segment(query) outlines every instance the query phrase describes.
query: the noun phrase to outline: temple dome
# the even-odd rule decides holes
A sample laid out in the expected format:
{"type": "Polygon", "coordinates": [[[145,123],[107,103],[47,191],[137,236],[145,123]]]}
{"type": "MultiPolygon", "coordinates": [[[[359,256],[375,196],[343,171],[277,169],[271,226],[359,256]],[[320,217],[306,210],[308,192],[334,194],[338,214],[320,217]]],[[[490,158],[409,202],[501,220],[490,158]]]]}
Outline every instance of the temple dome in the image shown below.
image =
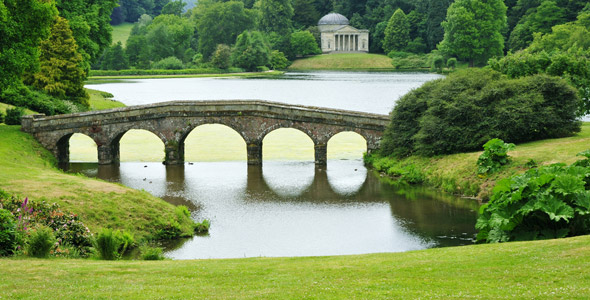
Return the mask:
{"type": "Polygon", "coordinates": [[[340,14],[336,13],[329,13],[323,17],[319,20],[318,25],[349,25],[349,20],[344,16],[340,14]]]}

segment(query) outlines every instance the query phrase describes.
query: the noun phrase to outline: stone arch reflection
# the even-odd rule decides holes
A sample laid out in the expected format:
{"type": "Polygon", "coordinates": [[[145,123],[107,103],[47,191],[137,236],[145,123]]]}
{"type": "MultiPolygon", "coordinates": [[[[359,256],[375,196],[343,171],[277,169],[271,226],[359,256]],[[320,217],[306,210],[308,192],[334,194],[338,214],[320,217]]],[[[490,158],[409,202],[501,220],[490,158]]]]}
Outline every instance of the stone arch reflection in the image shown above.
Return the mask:
{"type": "Polygon", "coordinates": [[[315,165],[313,161],[300,162],[292,161],[265,161],[262,167],[262,176],[265,183],[273,192],[281,197],[292,198],[300,196],[310,188],[314,181],[315,175],[315,165]]]}
{"type": "Polygon", "coordinates": [[[310,161],[314,161],[314,142],[307,134],[300,130],[292,128],[279,128],[270,132],[264,137],[262,145],[263,162],[265,163],[270,160],[287,160],[310,161]]]}
{"type": "Polygon", "coordinates": [[[362,160],[329,160],[327,167],[327,176],[329,185],[334,192],[342,196],[352,196],[357,194],[361,190],[367,179],[367,170],[362,160]]]}
{"type": "Polygon", "coordinates": [[[63,141],[69,144],[69,162],[98,162],[98,156],[97,145],[95,141],[90,137],[84,134],[79,133],[75,133],[70,136],[63,137],[62,139],[69,139],[69,141],[63,141]]]}
{"type": "Polygon", "coordinates": [[[327,156],[328,160],[341,159],[362,159],[363,153],[367,152],[367,142],[365,138],[361,135],[355,132],[349,131],[343,131],[331,137],[328,142],[327,147],[327,156]]]}
{"type": "Polygon", "coordinates": [[[119,148],[120,161],[125,162],[163,162],[165,153],[164,150],[164,144],[161,139],[154,133],[150,131],[142,129],[130,129],[121,135],[118,140],[119,148]]]}
{"type": "Polygon", "coordinates": [[[227,125],[219,124],[204,124],[194,128],[184,139],[184,149],[185,161],[246,161],[247,157],[246,152],[246,143],[241,135],[235,130],[227,125]]]}

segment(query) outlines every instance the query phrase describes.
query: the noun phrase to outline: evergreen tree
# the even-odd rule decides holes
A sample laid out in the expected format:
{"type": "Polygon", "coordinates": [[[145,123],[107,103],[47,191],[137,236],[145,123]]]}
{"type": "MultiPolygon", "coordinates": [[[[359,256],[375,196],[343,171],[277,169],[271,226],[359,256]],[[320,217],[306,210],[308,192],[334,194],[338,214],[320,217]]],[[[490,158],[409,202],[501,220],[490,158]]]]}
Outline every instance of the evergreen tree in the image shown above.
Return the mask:
{"type": "Polygon", "coordinates": [[[223,69],[228,69],[231,65],[231,51],[230,47],[224,44],[218,44],[215,51],[212,55],[211,62],[216,68],[223,69]]]}
{"type": "Polygon", "coordinates": [[[425,40],[427,44],[428,50],[435,49],[438,43],[442,41],[444,37],[444,28],[442,27],[442,23],[445,19],[447,11],[453,0],[427,0],[428,4],[426,16],[426,27],[425,31],[426,35],[425,40]]]}
{"type": "Polygon", "coordinates": [[[314,5],[315,0],[293,0],[293,9],[294,13],[293,17],[294,25],[299,28],[316,25],[320,17],[319,13],[314,5]]]}
{"type": "Polygon", "coordinates": [[[270,48],[260,32],[256,31],[245,31],[238,36],[232,53],[232,60],[234,65],[247,70],[248,71],[255,71],[258,66],[264,66],[269,64],[270,54],[270,48]]]}
{"type": "Polygon", "coordinates": [[[385,35],[383,45],[383,50],[388,53],[394,50],[397,51],[402,51],[406,47],[409,42],[409,35],[410,27],[405,14],[401,9],[397,9],[391,17],[385,30],[385,35]]]}
{"type": "Polygon", "coordinates": [[[502,0],[458,0],[449,7],[447,14],[447,19],[442,23],[445,30],[444,40],[439,44],[439,49],[449,56],[455,56],[459,58],[470,62],[470,66],[474,66],[476,62],[479,64],[485,64],[489,58],[502,55],[504,47],[504,39],[502,32],[506,26],[506,7],[502,0]]]}
{"type": "Polygon", "coordinates": [[[260,13],[261,11],[260,27],[263,31],[270,32],[276,32],[280,34],[290,34],[292,27],[291,19],[293,19],[294,11],[290,0],[260,0],[260,13]]]}
{"type": "Polygon", "coordinates": [[[51,28],[51,32],[49,38],[41,42],[40,47],[40,71],[34,74],[33,86],[55,97],[81,104],[88,108],[88,96],[83,86],[86,75],[82,68],[83,61],[82,56],[78,51],[78,47],[72,33],[67,20],[61,17],[57,17],[51,28]]]}
{"type": "Polygon", "coordinates": [[[106,50],[102,58],[101,65],[101,69],[106,70],[116,70],[127,69],[129,66],[129,62],[127,56],[124,51],[121,42],[117,42],[117,43],[106,50]]]}

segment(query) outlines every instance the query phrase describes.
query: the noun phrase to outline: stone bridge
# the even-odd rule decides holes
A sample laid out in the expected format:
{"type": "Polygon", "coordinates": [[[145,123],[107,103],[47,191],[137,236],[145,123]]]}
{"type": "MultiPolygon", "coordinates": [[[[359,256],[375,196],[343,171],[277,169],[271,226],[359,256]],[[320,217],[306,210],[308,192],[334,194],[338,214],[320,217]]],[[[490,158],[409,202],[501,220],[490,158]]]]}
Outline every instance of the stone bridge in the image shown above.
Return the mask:
{"type": "Polygon", "coordinates": [[[60,163],[69,162],[69,138],[76,133],[85,134],[94,140],[98,148],[98,164],[110,164],[119,162],[119,143],[122,136],[131,129],[140,129],[150,131],[161,139],[165,147],[165,164],[184,164],[184,141],[192,130],[203,124],[220,124],[228,126],[240,134],[246,143],[248,164],[257,165],[262,163],[262,141],[269,132],[279,128],[292,128],[300,130],[309,136],[314,143],[316,164],[323,165],[327,160],[327,144],[329,139],[337,133],[348,131],[359,133],[366,140],[368,152],[377,149],[384,130],[389,121],[389,116],[358,112],[261,101],[176,101],[88,112],[53,116],[35,115],[23,117],[22,130],[32,134],[40,143],[54,154],[60,163]]]}

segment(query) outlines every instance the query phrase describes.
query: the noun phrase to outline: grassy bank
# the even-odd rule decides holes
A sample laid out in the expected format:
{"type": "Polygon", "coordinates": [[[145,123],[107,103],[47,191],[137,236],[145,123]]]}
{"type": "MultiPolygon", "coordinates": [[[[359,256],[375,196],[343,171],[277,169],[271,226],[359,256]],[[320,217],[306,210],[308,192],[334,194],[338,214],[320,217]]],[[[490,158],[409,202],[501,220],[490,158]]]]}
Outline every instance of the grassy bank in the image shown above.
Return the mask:
{"type": "Polygon", "coordinates": [[[343,53],[341,54],[331,54],[319,55],[294,61],[293,64],[288,68],[291,70],[389,70],[395,70],[391,63],[391,59],[385,55],[362,53],[343,53]]]}
{"type": "Polygon", "coordinates": [[[96,90],[90,89],[86,89],[90,97],[89,101],[91,110],[98,110],[115,108],[122,107],[126,105],[118,101],[112,100],[113,95],[111,94],[96,90]]]}
{"type": "Polygon", "coordinates": [[[554,139],[518,144],[515,149],[508,153],[513,160],[499,172],[486,176],[478,176],[476,162],[482,152],[464,153],[443,156],[429,157],[422,157],[414,156],[399,160],[384,158],[374,155],[368,159],[377,170],[392,176],[408,176],[421,178],[426,184],[442,189],[447,192],[469,196],[473,196],[485,200],[489,197],[491,191],[497,180],[525,171],[531,167],[528,163],[532,160],[539,165],[547,165],[555,163],[564,163],[569,164],[579,159],[576,154],[590,148],[590,123],[583,123],[581,132],[574,136],[565,138],[554,139]]]}
{"type": "Polygon", "coordinates": [[[120,185],[92,179],[86,177],[66,174],[56,168],[53,156],[39,144],[31,136],[20,131],[20,126],[0,125],[0,188],[10,193],[29,198],[34,201],[43,201],[58,203],[63,208],[79,215],[94,233],[101,228],[108,227],[125,230],[134,233],[138,239],[155,237],[159,228],[164,228],[168,224],[177,222],[185,235],[192,233],[192,222],[189,218],[176,214],[174,206],[144,191],[138,191],[120,185]]]}
{"type": "Polygon", "coordinates": [[[96,84],[101,82],[99,80],[133,79],[148,79],[171,78],[198,78],[221,77],[235,77],[246,78],[271,77],[285,74],[281,71],[249,72],[226,73],[211,71],[202,72],[199,70],[196,71],[192,70],[124,70],[120,71],[91,71],[90,75],[86,83],[96,84]]]}
{"type": "Polygon", "coordinates": [[[124,261],[113,262],[69,260],[0,259],[0,267],[5,275],[0,282],[0,298],[52,298],[56,295],[66,298],[142,298],[267,299],[427,299],[472,298],[495,299],[585,299],[590,293],[590,235],[568,239],[468,246],[397,253],[350,256],[291,258],[261,258],[225,260],[162,261],[158,262],[124,261]]]}

